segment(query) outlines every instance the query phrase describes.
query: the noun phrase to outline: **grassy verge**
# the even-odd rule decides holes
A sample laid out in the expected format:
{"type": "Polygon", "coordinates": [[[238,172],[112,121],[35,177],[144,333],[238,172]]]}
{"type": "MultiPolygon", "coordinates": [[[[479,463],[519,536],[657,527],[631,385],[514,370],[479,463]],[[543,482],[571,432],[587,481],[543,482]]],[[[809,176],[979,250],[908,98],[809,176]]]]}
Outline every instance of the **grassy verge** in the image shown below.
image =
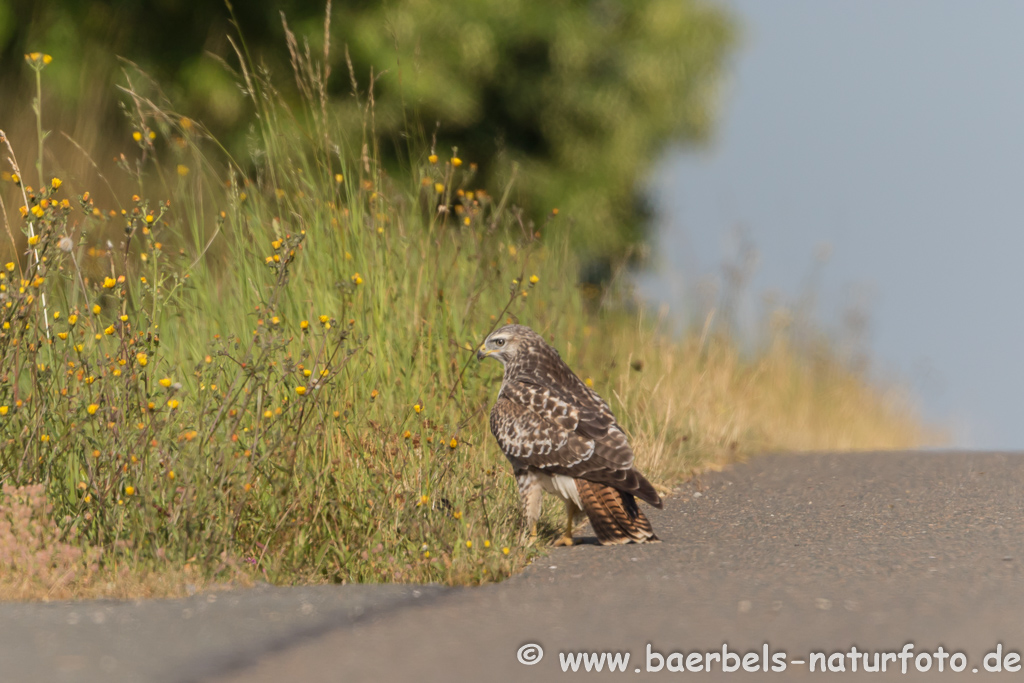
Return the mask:
{"type": "MultiPolygon", "coordinates": [[[[487,582],[509,575],[539,550],[519,544],[518,501],[508,467],[489,434],[486,417],[500,379],[498,364],[478,365],[472,352],[491,328],[514,318],[539,330],[610,403],[634,441],[640,467],[663,486],[720,462],[732,453],[767,448],[871,448],[915,445],[923,436],[914,419],[824,352],[813,359],[793,352],[782,335],[755,357],[744,357],[729,339],[695,334],[675,341],[615,302],[615,287],[600,302],[576,285],[577,262],[563,238],[566,218],[553,211],[544,225],[527,224],[509,200],[509,187],[487,192],[474,184],[474,164],[450,151],[411,147],[407,169],[389,174],[378,161],[369,99],[365,126],[353,134],[332,121],[318,67],[296,55],[296,76],[307,99],[291,109],[276,94],[271,82],[241,59],[240,81],[259,117],[249,162],[234,161],[194,122],[134,88],[127,95],[137,135],[120,164],[133,189],[112,191],[112,206],[101,206],[89,189],[44,167],[42,122],[36,169],[14,167],[2,197],[13,256],[0,273],[0,598],[176,594],[189,584],[333,581],[487,582]]],[[[41,54],[27,59],[41,73],[45,65],[41,54]]]]}

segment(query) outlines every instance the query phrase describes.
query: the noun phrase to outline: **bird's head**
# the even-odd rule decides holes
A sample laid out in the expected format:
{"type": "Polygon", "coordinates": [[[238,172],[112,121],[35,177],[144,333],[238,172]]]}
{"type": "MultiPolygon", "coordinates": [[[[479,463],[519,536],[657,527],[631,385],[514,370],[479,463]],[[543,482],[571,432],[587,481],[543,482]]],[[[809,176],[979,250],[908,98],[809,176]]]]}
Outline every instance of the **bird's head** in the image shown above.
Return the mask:
{"type": "Polygon", "coordinates": [[[544,345],[543,339],[530,328],[522,325],[507,325],[490,334],[476,353],[479,360],[490,357],[498,360],[507,367],[520,354],[532,346],[544,345]]]}

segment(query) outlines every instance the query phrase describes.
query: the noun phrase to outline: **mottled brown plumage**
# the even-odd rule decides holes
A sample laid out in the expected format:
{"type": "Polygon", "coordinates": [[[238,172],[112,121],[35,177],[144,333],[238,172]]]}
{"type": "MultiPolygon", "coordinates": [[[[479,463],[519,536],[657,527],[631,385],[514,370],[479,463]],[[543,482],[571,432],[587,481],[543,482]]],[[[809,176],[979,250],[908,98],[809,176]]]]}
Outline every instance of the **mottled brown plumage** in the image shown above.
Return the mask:
{"type": "Polygon", "coordinates": [[[477,353],[480,358],[493,357],[501,361],[505,368],[502,386],[490,416],[491,429],[501,449],[513,466],[526,514],[527,525],[534,530],[540,511],[540,491],[547,490],[565,501],[569,520],[565,535],[556,543],[569,544],[575,517],[580,511],[586,513],[601,544],[657,541],[650,524],[637,505],[634,496],[660,508],[661,500],[651,484],[633,466],[633,451],[606,402],[574,374],[553,348],[529,327],[508,324],[491,334],[477,353]]]}

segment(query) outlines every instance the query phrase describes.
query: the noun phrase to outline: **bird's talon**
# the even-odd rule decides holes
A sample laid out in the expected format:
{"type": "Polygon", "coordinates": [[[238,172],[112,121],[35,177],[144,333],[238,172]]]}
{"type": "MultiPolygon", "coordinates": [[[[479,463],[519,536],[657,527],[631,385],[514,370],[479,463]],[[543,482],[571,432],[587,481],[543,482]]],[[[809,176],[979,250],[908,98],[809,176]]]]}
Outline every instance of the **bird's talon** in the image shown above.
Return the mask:
{"type": "Polygon", "coordinates": [[[570,546],[574,546],[574,539],[570,536],[564,536],[555,540],[552,545],[555,547],[570,546]]]}

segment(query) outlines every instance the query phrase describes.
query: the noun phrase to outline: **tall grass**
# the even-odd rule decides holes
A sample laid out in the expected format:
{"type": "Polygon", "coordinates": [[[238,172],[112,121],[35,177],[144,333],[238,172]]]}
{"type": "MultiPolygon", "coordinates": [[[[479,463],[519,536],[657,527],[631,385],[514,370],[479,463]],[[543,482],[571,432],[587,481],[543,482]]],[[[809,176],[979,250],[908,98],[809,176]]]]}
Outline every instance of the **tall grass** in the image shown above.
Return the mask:
{"type": "MultiPolygon", "coordinates": [[[[0,596],[171,593],[183,583],[139,576],[200,580],[484,582],[507,576],[540,550],[521,545],[517,493],[508,467],[489,434],[486,417],[500,379],[500,367],[475,362],[473,351],[491,329],[514,319],[533,326],[562,351],[567,361],[611,403],[634,442],[640,467],[665,487],[736,452],[765,448],[856,448],[912,445],[924,437],[912,416],[825,354],[814,360],[792,353],[783,335],[760,355],[745,359],[729,339],[703,334],[676,341],[614,301],[629,294],[615,284],[601,302],[575,283],[579,265],[567,247],[565,218],[553,211],[544,225],[526,223],[503,187],[491,194],[474,183],[475,164],[452,151],[411,144],[407,168],[389,174],[382,165],[373,133],[372,89],[355,91],[367,115],[361,130],[346,130],[331,118],[326,69],[288,33],[301,104],[289,104],[239,46],[239,82],[257,114],[248,160],[233,159],[194,121],[175,112],[138,78],[124,92],[136,135],[119,162],[134,194],[117,194],[116,208],[104,207],[74,179],[46,173],[40,156],[35,187],[9,151],[16,208],[5,204],[8,231],[19,252],[0,272],[0,478],[8,487],[0,500],[0,519],[50,516],[60,542],[82,549],[30,568],[0,571],[0,596]]],[[[28,61],[45,78],[43,56],[28,61]]]]}

